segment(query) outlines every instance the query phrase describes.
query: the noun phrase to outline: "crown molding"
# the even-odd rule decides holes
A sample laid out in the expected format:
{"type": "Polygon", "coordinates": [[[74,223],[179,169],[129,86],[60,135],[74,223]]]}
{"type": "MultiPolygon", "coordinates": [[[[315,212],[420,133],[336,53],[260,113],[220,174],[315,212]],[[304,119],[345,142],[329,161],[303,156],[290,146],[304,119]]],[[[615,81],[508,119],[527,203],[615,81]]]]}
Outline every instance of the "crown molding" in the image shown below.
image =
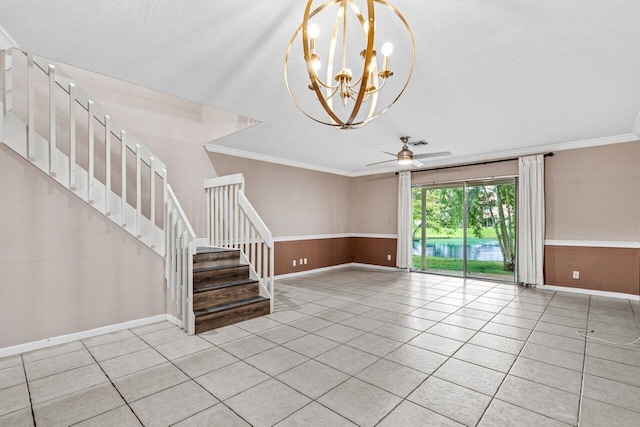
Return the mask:
{"type": "Polygon", "coordinates": [[[18,48],[19,46],[17,43],[8,33],[1,25],[0,28],[0,50],[6,50],[12,48],[18,48]]]}
{"type": "Polygon", "coordinates": [[[321,172],[339,175],[350,176],[350,172],[338,169],[298,161],[244,150],[209,143],[204,145],[207,151],[220,154],[243,158],[288,166],[321,172]]]}
{"type": "MultiPolygon", "coordinates": [[[[425,167],[453,166],[467,163],[536,154],[552,151],[560,151],[638,141],[640,137],[640,116],[639,114],[632,133],[589,139],[528,147],[510,150],[498,151],[468,156],[450,158],[425,162],[425,167]]],[[[358,177],[405,171],[411,171],[411,169],[392,167],[354,172],[289,159],[212,144],[205,144],[205,148],[211,152],[288,166],[350,177],[358,177]]]]}

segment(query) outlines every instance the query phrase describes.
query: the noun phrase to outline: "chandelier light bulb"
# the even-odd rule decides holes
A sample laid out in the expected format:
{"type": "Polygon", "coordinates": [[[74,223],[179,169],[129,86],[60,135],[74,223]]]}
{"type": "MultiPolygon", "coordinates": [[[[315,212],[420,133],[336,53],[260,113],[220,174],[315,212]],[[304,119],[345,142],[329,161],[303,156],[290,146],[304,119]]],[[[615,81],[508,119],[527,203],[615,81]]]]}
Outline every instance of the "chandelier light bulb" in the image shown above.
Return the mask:
{"type": "Polygon", "coordinates": [[[312,67],[315,72],[317,72],[320,70],[321,66],[321,62],[319,58],[317,57],[312,60],[312,67]]]}
{"type": "Polygon", "coordinates": [[[320,32],[320,27],[316,24],[310,24],[307,31],[309,37],[313,39],[315,39],[319,36],[320,32]]]}
{"type": "Polygon", "coordinates": [[[383,44],[381,48],[381,51],[384,56],[390,56],[392,53],[394,48],[392,43],[388,42],[387,42],[383,44]]]}

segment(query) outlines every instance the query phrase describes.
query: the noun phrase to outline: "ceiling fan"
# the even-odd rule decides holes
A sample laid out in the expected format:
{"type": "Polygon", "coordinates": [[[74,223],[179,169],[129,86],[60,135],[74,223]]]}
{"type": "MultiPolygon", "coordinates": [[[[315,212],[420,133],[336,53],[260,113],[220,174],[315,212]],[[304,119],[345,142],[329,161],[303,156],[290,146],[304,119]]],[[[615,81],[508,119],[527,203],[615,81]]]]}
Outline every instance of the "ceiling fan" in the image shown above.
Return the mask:
{"type": "Polygon", "coordinates": [[[428,142],[423,140],[409,143],[410,137],[406,136],[399,137],[403,145],[401,151],[396,154],[384,151],[382,152],[396,158],[397,159],[367,164],[366,167],[395,161],[400,165],[412,165],[418,167],[423,166],[423,163],[417,159],[427,159],[439,157],[447,157],[452,155],[452,153],[448,151],[444,152],[437,152],[414,155],[412,151],[408,147],[408,145],[417,146],[428,145],[428,142]]]}

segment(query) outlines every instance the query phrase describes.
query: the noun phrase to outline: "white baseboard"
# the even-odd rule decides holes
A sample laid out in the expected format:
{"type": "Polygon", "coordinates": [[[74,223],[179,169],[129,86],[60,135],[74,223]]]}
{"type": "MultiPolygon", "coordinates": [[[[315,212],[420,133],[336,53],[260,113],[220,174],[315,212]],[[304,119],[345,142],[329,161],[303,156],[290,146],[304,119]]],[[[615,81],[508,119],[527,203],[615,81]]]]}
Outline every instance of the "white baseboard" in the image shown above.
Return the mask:
{"type": "Polygon", "coordinates": [[[352,262],[350,263],[340,264],[338,265],[314,269],[291,273],[275,276],[275,279],[283,279],[317,273],[339,269],[351,267],[357,267],[364,268],[386,270],[386,271],[403,272],[407,270],[392,267],[382,266],[360,263],[356,263],[352,262]]]}
{"type": "Polygon", "coordinates": [[[408,272],[407,269],[403,269],[396,267],[383,266],[367,264],[363,263],[350,263],[349,265],[353,267],[357,267],[373,269],[389,271],[398,272],[408,272]]]}
{"type": "Polygon", "coordinates": [[[93,329],[45,339],[3,348],[0,349],[0,358],[62,344],[88,338],[99,335],[115,332],[149,324],[167,320],[181,327],[183,322],[168,314],[162,314],[154,316],[125,322],[93,329]]]}
{"type": "Polygon", "coordinates": [[[207,238],[196,238],[196,246],[198,247],[209,246],[209,242],[207,238]]]}
{"type": "Polygon", "coordinates": [[[580,288],[576,288],[552,285],[538,285],[537,288],[543,290],[550,290],[555,291],[589,295],[606,297],[623,299],[627,299],[635,301],[640,301],[640,295],[635,295],[631,294],[607,291],[595,290],[580,288]]]}

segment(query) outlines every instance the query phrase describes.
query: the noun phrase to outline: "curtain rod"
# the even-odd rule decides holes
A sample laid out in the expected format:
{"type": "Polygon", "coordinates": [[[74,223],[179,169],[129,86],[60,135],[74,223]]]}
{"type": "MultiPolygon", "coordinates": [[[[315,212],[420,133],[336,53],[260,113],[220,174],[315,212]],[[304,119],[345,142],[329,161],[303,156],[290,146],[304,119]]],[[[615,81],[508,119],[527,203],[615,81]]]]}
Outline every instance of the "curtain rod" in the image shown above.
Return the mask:
{"type": "MultiPolygon", "coordinates": [[[[411,174],[412,173],[432,171],[443,170],[447,169],[464,167],[480,165],[484,165],[503,162],[518,160],[518,157],[513,158],[504,159],[489,161],[464,164],[447,166],[425,169],[410,170],[411,174]]],[[[545,154],[544,153],[544,157],[554,157],[554,152],[550,152],[545,154]]],[[[396,176],[400,172],[395,172],[396,176]]]]}

